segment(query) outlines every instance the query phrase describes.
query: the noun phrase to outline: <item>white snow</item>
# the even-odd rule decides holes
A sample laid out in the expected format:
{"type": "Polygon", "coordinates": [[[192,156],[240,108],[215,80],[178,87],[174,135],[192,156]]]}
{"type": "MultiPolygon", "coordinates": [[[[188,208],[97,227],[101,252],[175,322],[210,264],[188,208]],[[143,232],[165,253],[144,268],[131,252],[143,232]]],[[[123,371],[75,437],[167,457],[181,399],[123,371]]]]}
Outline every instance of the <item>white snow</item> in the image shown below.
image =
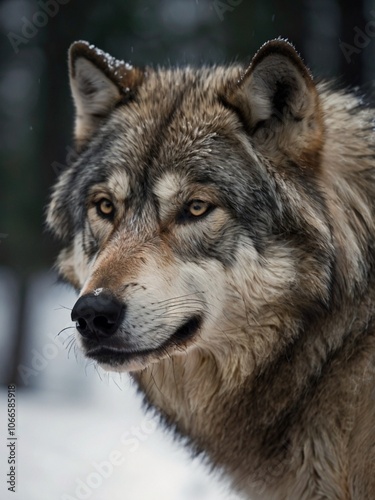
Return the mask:
{"type": "Polygon", "coordinates": [[[94,45],[84,40],[80,40],[79,43],[86,45],[87,47],[103,60],[104,60],[111,71],[115,70],[116,68],[125,67],[126,70],[130,71],[134,68],[130,63],[117,59],[106,52],[98,48],[94,45]]]}

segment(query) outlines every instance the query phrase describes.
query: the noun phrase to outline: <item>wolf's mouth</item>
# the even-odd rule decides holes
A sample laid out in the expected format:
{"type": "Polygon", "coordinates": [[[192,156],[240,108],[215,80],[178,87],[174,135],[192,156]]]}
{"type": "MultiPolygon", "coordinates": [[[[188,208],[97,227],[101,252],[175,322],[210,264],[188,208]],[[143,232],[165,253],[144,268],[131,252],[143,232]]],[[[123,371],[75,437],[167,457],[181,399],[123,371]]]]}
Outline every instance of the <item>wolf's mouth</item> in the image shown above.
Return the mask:
{"type": "Polygon", "coordinates": [[[195,315],[183,323],[174,333],[171,337],[158,347],[152,349],[134,350],[128,351],[122,348],[106,346],[97,346],[88,350],[85,354],[88,358],[93,359],[100,364],[105,364],[114,367],[131,363],[133,361],[140,361],[145,367],[148,360],[156,360],[163,357],[173,350],[186,347],[199,329],[202,323],[202,316],[195,315]]]}

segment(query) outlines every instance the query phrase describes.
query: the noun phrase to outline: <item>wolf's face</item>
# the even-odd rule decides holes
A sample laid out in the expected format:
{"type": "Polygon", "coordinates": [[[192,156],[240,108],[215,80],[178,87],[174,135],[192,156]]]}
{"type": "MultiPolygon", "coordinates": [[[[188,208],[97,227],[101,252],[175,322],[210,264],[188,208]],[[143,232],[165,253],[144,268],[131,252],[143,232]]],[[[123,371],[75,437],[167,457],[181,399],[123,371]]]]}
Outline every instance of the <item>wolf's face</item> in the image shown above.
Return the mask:
{"type": "Polygon", "coordinates": [[[294,311],[312,301],[326,302],[330,263],[329,232],[323,201],[318,189],[319,156],[322,143],[322,129],[317,92],[309,74],[292,47],[278,39],[263,46],[246,72],[240,67],[169,70],[135,69],[82,42],[73,45],[70,54],[71,85],[77,113],[75,134],[80,157],[61,176],[54,189],[48,212],[48,225],[66,243],[58,262],[60,274],[81,292],[71,318],[76,321],[79,341],[86,355],[111,370],[137,370],[166,358],[188,354],[196,349],[225,357],[232,349],[245,349],[253,354],[254,362],[274,348],[280,321],[279,308],[288,308],[294,301],[294,311]],[[301,238],[305,246],[304,252],[300,252],[301,238]]]}

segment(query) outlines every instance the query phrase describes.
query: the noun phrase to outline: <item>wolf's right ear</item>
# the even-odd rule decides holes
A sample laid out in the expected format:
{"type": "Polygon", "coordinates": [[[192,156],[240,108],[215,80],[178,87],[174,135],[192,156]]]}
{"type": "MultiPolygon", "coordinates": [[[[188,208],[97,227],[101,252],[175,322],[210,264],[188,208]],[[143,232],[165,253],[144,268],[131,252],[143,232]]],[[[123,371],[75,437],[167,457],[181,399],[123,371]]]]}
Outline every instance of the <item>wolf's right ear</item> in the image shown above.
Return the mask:
{"type": "Polygon", "coordinates": [[[76,110],[75,131],[75,139],[78,150],[82,149],[93,134],[118,103],[126,101],[143,81],[144,72],[122,61],[117,60],[108,54],[82,40],[72,44],[69,50],[70,85],[76,110]]]}
{"type": "Polygon", "coordinates": [[[251,63],[238,82],[227,90],[224,100],[230,107],[237,111],[251,136],[256,147],[263,153],[269,157],[276,158],[283,154],[294,157],[305,165],[314,163],[316,154],[322,146],[323,128],[323,122],[318,93],[311,74],[294,48],[290,43],[282,39],[276,39],[265,43],[255,55],[251,63]]]}

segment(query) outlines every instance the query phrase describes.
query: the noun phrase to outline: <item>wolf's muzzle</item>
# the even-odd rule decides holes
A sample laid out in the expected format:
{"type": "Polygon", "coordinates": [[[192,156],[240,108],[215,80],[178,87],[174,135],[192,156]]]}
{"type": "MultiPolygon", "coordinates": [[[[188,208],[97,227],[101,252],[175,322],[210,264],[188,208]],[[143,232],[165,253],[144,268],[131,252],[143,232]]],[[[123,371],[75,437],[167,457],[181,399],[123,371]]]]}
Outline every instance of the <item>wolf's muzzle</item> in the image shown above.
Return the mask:
{"type": "Polygon", "coordinates": [[[84,295],[80,297],[73,308],[71,315],[72,321],[76,322],[76,326],[79,333],[85,338],[89,339],[93,337],[100,338],[106,338],[111,336],[116,333],[123,319],[125,309],[124,305],[111,295],[104,293],[98,295],[92,294],[84,295]]]}

